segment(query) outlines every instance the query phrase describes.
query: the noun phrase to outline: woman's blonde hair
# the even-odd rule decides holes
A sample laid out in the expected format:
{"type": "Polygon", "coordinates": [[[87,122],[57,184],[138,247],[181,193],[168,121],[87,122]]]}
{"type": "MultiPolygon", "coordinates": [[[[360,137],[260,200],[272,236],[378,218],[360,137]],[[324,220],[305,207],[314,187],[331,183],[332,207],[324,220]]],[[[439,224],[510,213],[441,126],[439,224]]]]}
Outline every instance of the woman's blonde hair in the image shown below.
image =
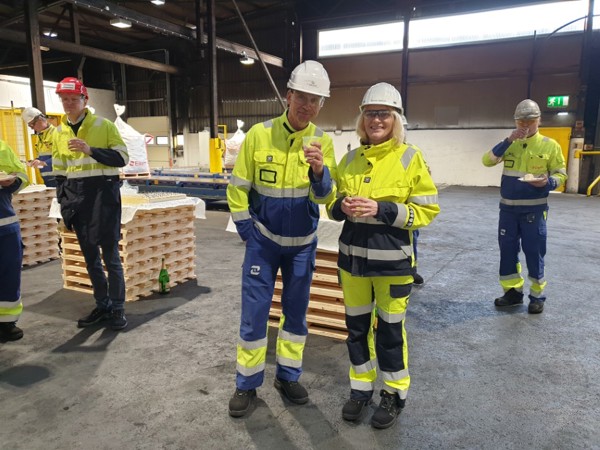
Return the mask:
{"type": "MultiPolygon", "coordinates": [[[[404,136],[405,134],[401,116],[399,112],[395,110],[391,110],[392,116],[394,117],[394,121],[392,130],[391,134],[391,138],[395,139],[395,144],[400,144],[404,142],[404,136]]],[[[361,145],[368,145],[369,143],[368,136],[366,132],[364,122],[364,118],[362,112],[358,116],[356,120],[356,132],[359,136],[361,145]]]]}

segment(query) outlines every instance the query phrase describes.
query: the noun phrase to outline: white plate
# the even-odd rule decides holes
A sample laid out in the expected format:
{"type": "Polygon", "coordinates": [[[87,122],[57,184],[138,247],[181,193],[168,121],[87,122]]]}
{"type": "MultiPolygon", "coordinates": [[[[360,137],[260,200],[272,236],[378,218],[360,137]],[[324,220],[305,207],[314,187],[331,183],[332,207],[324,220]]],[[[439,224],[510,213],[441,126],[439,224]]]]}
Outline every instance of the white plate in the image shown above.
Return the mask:
{"type": "Polygon", "coordinates": [[[543,178],[543,176],[539,177],[536,177],[532,179],[528,180],[525,180],[524,177],[522,177],[518,178],[519,181],[528,182],[536,181],[544,179],[543,178]]]}

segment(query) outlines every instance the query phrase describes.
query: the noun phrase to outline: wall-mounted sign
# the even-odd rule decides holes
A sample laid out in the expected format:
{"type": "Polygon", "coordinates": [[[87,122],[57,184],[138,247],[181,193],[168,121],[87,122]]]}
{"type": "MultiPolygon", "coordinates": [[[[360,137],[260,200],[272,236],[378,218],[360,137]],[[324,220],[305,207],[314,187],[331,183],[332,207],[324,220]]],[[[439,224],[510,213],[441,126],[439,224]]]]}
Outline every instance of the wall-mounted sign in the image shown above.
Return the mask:
{"type": "Polygon", "coordinates": [[[547,106],[551,108],[563,107],[567,107],[569,104],[569,96],[548,96],[547,99],[547,106]]]}

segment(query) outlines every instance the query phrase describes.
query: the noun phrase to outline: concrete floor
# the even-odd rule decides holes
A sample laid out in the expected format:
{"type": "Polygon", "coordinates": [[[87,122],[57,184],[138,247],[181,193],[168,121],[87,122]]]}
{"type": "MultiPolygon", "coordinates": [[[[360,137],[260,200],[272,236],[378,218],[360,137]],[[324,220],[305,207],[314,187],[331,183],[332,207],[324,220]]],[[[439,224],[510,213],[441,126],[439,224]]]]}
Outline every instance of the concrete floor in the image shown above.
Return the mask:
{"type": "Polygon", "coordinates": [[[597,319],[600,198],[561,194],[551,195],[546,278],[548,301],[543,315],[527,315],[526,306],[498,312],[491,301],[502,292],[497,282],[498,252],[496,241],[498,189],[449,187],[440,191],[441,214],[420,238],[420,269],[426,284],[412,293],[407,322],[412,384],[405,410],[394,428],[378,431],[368,425],[371,412],[357,425],[341,420],[341,408],[349,393],[347,356],[344,342],[314,335],[308,336],[302,380],[309,390],[311,402],[304,406],[291,405],[272,387],[275,333],[271,330],[265,385],[260,389],[257,406],[247,418],[231,419],[226,406],[234,389],[235,353],[239,315],[240,269],[244,248],[236,234],[225,232],[228,212],[209,209],[206,220],[197,220],[197,280],[173,288],[169,297],[156,296],[126,305],[130,327],[119,334],[102,327],[78,330],[74,321],[94,307],[91,296],[62,289],[60,262],[52,261],[23,271],[23,297],[25,308],[20,324],[26,333],[21,341],[0,345],[0,446],[3,450],[32,449],[356,449],[379,448],[543,449],[600,448],[600,384],[597,378],[600,361],[599,325],[597,319]]]}

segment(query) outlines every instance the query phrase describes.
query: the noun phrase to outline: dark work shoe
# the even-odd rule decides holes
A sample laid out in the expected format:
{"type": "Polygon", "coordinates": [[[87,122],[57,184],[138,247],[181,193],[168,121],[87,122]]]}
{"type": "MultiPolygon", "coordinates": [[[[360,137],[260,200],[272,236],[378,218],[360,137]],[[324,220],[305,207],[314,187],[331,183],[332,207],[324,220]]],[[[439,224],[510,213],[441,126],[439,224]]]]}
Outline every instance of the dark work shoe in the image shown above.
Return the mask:
{"type": "Polygon", "coordinates": [[[102,321],[108,320],[110,317],[111,311],[106,309],[102,309],[95,307],[89,315],[82,318],[78,320],[78,327],[83,328],[91,326],[102,321]]]}
{"type": "Polygon", "coordinates": [[[16,322],[0,322],[0,341],[6,342],[7,341],[15,341],[20,339],[24,336],[23,330],[16,326],[16,322]]]}
{"type": "Polygon", "coordinates": [[[241,417],[245,415],[249,410],[252,404],[253,400],[256,396],[256,389],[246,390],[242,390],[237,388],[233,396],[229,402],[229,415],[233,417],[241,417]]]}
{"type": "Polygon", "coordinates": [[[413,282],[414,285],[418,285],[419,286],[424,284],[424,280],[422,276],[420,274],[416,273],[413,276],[414,281],[413,282]]]}
{"type": "Polygon", "coordinates": [[[528,313],[533,314],[538,314],[543,312],[544,308],[544,301],[537,301],[531,300],[528,306],[528,313]]]}
{"type": "Polygon", "coordinates": [[[390,393],[382,389],[380,393],[381,399],[379,406],[371,418],[371,424],[374,428],[383,429],[388,428],[395,423],[406,401],[400,399],[397,393],[390,393]]]}
{"type": "Polygon", "coordinates": [[[121,330],[127,327],[128,322],[123,309],[114,309],[110,315],[111,323],[110,325],[111,329],[116,331],[121,330]]]}
{"type": "Polygon", "coordinates": [[[361,417],[369,402],[369,400],[356,400],[351,398],[347,401],[343,407],[342,412],[342,416],[344,420],[351,421],[356,421],[361,417]]]}
{"type": "Polygon", "coordinates": [[[523,304],[523,293],[518,291],[512,288],[505,292],[505,293],[502,297],[496,298],[494,302],[495,306],[500,307],[516,306],[522,304],[523,304]]]}
{"type": "Polygon", "coordinates": [[[275,377],[274,386],[284,394],[286,398],[292,402],[298,404],[303,404],[307,403],[308,399],[308,394],[306,390],[300,383],[291,381],[282,380],[275,377]]]}

